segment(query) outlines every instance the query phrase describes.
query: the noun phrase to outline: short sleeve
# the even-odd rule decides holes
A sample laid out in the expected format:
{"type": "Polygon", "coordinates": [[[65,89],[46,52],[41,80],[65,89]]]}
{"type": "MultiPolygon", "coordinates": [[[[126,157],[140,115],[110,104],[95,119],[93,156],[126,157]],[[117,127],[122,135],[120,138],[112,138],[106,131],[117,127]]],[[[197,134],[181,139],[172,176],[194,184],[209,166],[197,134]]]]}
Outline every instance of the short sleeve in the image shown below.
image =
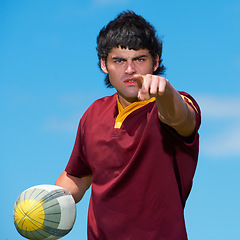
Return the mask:
{"type": "Polygon", "coordinates": [[[83,138],[84,131],[83,124],[83,119],[82,117],[79,124],[75,142],[70,158],[65,170],[68,174],[78,177],[86,176],[87,175],[91,175],[92,173],[91,169],[88,164],[86,160],[85,153],[84,143],[83,138]]]}

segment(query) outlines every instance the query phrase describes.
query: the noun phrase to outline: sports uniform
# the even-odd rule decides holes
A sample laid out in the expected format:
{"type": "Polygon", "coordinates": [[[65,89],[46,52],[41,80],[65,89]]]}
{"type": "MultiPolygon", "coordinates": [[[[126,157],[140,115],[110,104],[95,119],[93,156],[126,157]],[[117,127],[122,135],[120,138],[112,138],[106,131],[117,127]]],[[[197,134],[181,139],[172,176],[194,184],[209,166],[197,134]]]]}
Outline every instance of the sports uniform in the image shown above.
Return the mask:
{"type": "Polygon", "coordinates": [[[157,108],[154,99],[134,103],[123,109],[117,98],[117,94],[97,100],[89,108],[81,118],[75,143],[70,159],[66,168],[66,172],[77,177],[93,174],[92,185],[92,191],[89,208],[88,223],[88,239],[133,240],[187,240],[183,210],[185,203],[190,191],[197,163],[199,141],[197,131],[200,125],[200,110],[194,99],[189,95],[183,92],[179,92],[185,101],[193,107],[196,113],[196,129],[193,137],[187,139],[180,136],[171,128],[159,121],[157,108]]]}

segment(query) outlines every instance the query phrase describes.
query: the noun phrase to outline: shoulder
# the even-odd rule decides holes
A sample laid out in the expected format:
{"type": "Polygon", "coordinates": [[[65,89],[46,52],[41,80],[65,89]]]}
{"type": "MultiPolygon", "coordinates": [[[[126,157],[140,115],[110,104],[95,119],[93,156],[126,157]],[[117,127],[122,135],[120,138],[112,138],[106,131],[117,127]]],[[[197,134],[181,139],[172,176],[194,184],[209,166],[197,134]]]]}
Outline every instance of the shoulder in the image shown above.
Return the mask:
{"type": "Polygon", "coordinates": [[[104,114],[109,114],[110,112],[112,113],[116,108],[117,107],[116,94],[115,94],[111,96],[106,96],[102,98],[95,100],[86,111],[83,115],[81,121],[86,121],[86,119],[93,118],[98,118],[104,114]]]}
{"type": "Polygon", "coordinates": [[[117,100],[116,94],[113,95],[109,96],[107,96],[103,97],[94,101],[87,110],[86,113],[94,111],[95,112],[100,112],[105,111],[110,108],[115,107],[117,104],[116,98],[117,100]]]}
{"type": "Polygon", "coordinates": [[[94,101],[90,107],[92,106],[99,105],[107,105],[111,103],[116,103],[116,93],[110,96],[106,96],[98,99],[94,101]]]}

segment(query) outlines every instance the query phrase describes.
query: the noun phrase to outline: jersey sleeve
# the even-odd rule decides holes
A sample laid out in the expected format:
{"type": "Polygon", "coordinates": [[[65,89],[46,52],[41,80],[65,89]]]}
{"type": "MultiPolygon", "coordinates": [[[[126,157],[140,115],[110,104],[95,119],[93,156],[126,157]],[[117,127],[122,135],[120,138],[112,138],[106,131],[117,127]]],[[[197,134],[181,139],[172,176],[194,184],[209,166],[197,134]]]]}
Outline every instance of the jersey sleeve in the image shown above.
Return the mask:
{"type": "Polygon", "coordinates": [[[84,132],[83,123],[84,121],[82,117],[79,124],[75,142],[70,158],[65,170],[68,174],[78,177],[86,176],[87,175],[91,175],[92,173],[91,169],[88,164],[86,160],[86,156],[85,151],[83,137],[84,132]]]}

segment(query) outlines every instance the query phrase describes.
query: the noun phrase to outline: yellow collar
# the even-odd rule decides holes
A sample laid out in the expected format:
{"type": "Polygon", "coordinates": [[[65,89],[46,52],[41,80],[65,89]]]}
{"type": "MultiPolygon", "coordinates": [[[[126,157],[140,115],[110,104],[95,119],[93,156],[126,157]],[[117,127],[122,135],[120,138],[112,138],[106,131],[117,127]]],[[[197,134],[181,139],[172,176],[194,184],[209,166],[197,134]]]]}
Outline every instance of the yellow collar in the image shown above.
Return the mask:
{"type": "Polygon", "coordinates": [[[117,94],[117,99],[118,111],[119,111],[118,115],[116,119],[114,128],[116,128],[120,129],[123,122],[129,114],[130,114],[134,111],[146,105],[151,102],[155,101],[155,99],[154,97],[148,100],[142,101],[133,102],[133,103],[128,106],[124,108],[122,106],[120,102],[119,101],[118,96],[117,94]]]}

